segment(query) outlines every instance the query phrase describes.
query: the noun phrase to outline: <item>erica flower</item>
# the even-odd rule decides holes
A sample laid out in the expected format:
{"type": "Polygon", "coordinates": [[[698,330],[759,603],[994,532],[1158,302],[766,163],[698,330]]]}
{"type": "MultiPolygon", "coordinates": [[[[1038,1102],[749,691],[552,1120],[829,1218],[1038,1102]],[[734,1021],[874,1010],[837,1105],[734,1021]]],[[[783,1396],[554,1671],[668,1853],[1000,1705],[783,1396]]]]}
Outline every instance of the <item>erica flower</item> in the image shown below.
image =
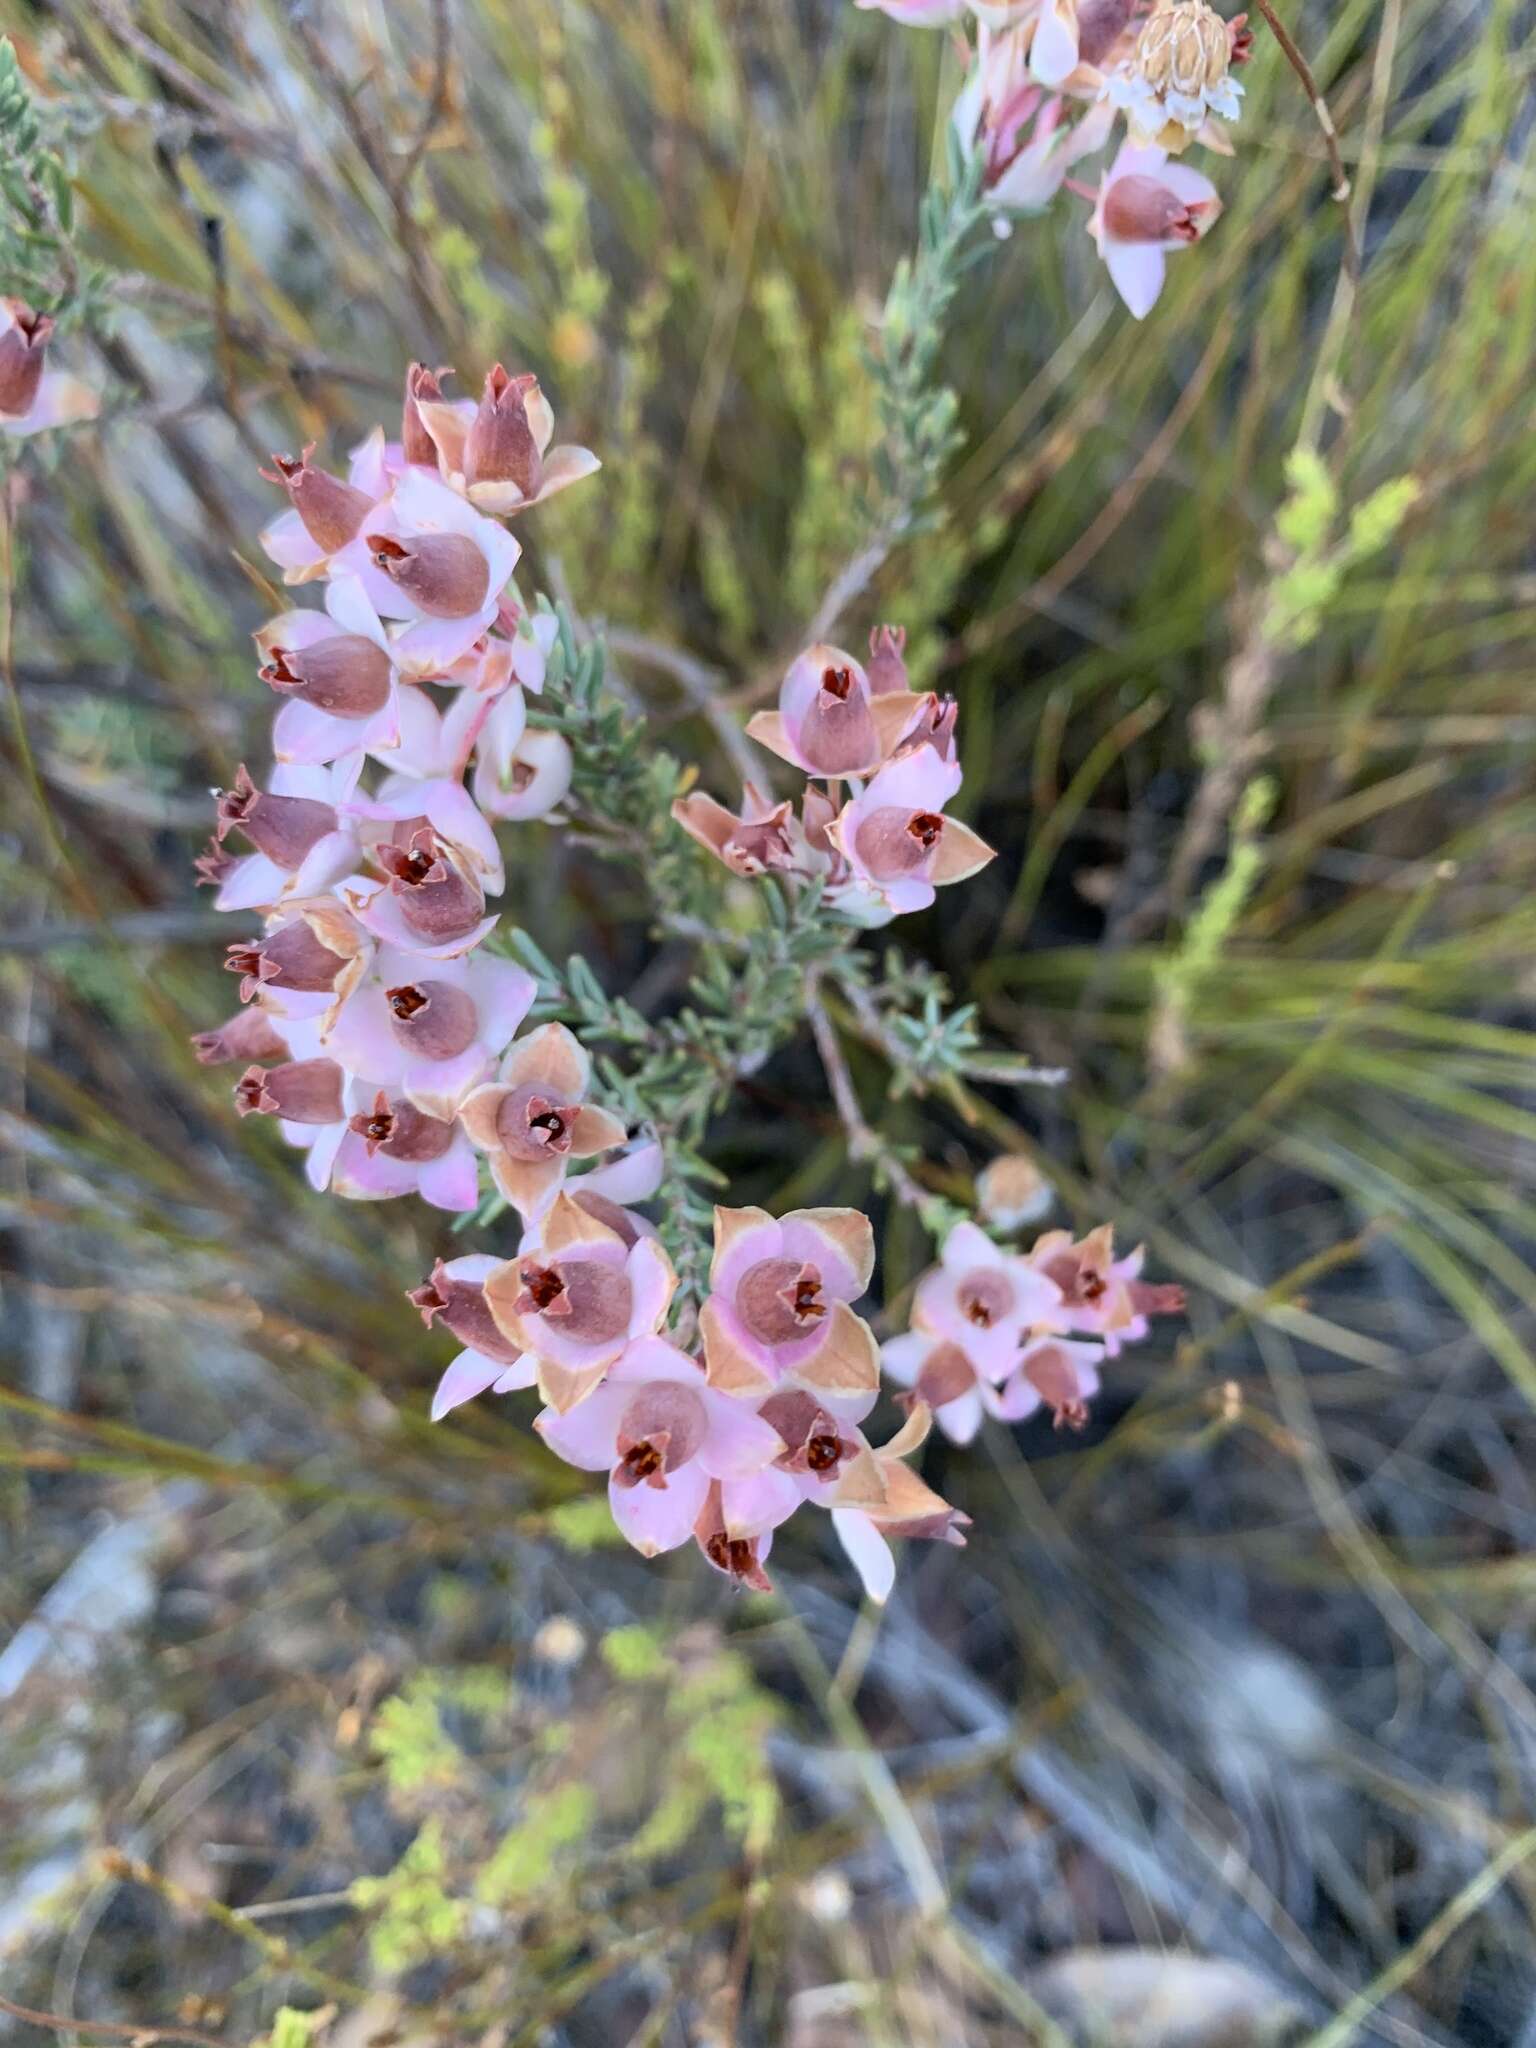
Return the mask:
{"type": "Polygon", "coordinates": [[[1026,1345],[1016,1368],[989,1404],[1000,1419],[1011,1422],[1023,1420],[1044,1404],[1051,1410],[1056,1426],[1079,1428],[1087,1423],[1087,1403],[1099,1389],[1098,1365],[1104,1355],[1103,1345],[1078,1342],[1047,1334],[1026,1345]]]}
{"type": "Polygon", "coordinates": [[[524,1018],[537,990],[530,976],[507,961],[485,955],[431,960],[381,945],[325,1033],[325,1047],[354,1077],[403,1096],[424,1114],[451,1121],[465,1095],[482,1079],[524,1018]]]}
{"type": "Polygon", "coordinates": [[[281,764],[272,770],[268,790],[257,789],[244,765],[238,769],[234,785],[217,797],[216,845],[197,864],[203,878],[217,882],[216,908],[224,911],[274,906],[291,897],[315,896],[348,871],[358,855],[356,832],[337,807],[349,791],[356,770],[281,764]],[[222,851],[225,837],[235,830],[256,849],[242,859],[222,851]]]}
{"type": "Polygon", "coordinates": [[[487,1282],[487,1299],[505,1336],[539,1360],[539,1383],[549,1405],[562,1412],[576,1404],[635,1339],[654,1335],[665,1315],[676,1279],[660,1244],[646,1235],[628,1245],[620,1234],[562,1194],[553,1202],[541,1230],[541,1245],[500,1266],[487,1282]]]}
{"type": "MultiPolygon", "coordinates": [[[[1113,107],[1093,105],[1078,114],[1056,90],[1077,67],[1077,16],[1071,0],[1054,0],[1039,16],[996,29],[982,26],[977,61],[956,102],[951,119],[957,136],[966,150],[981,145],[986,151],[983,200],[997,214],[1036,214],[1047,208],[1075,163],[1105,145],[1115,118],[1113,107]]],[[[1000,235],[1008,232],[1006,220],[994,223],[1000,235]]]]}
{"type": "Polygon", "coordinates": [[[431,1406],[431,1420],[436,1421],[488,1388],[498,1392],[513,1391],[533,1385],[533,1366],[505,1337],[491,1313],[485,1297],[485,1284],[499,1263],[488,1255],[471,1255],[446,1262],[438,1261],[428,1279],[406,1296],[420,1311],[428,1329],[438,1321],[467,1347],[452,1360],[436,1386],[431,1406]]]}
{"type": "Polygon", "coordinates": [[[1229,76],[1234,44],[1228,22],[1203,0],[1175,0],[1157,6],[1145,21],[1130,64],[1109,74],[1106,90],[1112,103],[1126,110],[1133,144],[1155,144],[1176,154],[1183,150],[1210,115],[1234,122],[1239,117],[1242,86],[1229,76]]]}
{"type": "Polygon", "coordinates": [[[475,1153],[460,1123],[424,1114],[402,1094],[351,1079],[343,1093],[347,1119],[333,1157],[328,1184],[335,1193],[352,1199],[377,1200],[418,1193],[430,1206],[461,1214],[475,1208],[480,1194],[475,1153]]]}
{"type": "Polygon", "coordinates": [[[525,820],[545,816],[568,795],[574,767],[570,746],[563,735],[549,728],[528,729],[522,691],[512,688],[497,701],[477,733],[472,787],[475,800],[489,816],[502,820],[525,820]]]}
{"type": "Polygon", "coordinates": [[[1100,186],[1089,228],[1117,290],[1134,318],[1144,318],[1159,297],[1165,276],[1166,253],[1198,241],[1220,213],[1220,198],[1210,181],[1189,167],[1169,162],[1163,148],[1124,143],[1100,186]]]}
{"type": "Polygon", "coordinates": [[[294,1021],[320,1017],[345,997],[365,970],[372,943],[332,897],[290,904],[260,936],[233,944],[226,950],[225,970],[241,975],[241,1002],[259,1000],[264,1010],[273,1014],[285,1036],[294,1021]]]}
{"type": "Polygon", "coordinates": [[[752,879],[773,871],[790,873],[803,865],[804,837],[793,817],[793,806],[787,801],[773,805],[754,784],[744,784],[741,813],[735,815],[702,791],[674,800],[670,815],[687,833],[735,874],[752,879]]]}
{"type": "Polygon", "coordinates": [[[821,643],[800,654],[785,674],[776,710],[756,713],[747,725],[748,735],[809,775],[832,778],[870,774],[894,745],[903,715],[900,697],[873,695],[869,676],[857,659],[840,649],[821,643]]]}
{"type": "Polygon", "coordinates": [[[287,1059],[289,1044],[272,1018],[260,1008],[247,1008],[238,1012],[215,1029],[194,1034],[190,1040],[198,1063],[206,1065],[226,1064],[238,1059],[250,1062],[272,1062],[287,1059]]]}
{"type": "Polygon", "coordinates": [[[353,801],[346,809],[357,819],[388,828],[371,841],[370,856],[386,877],[381,884],[358,874],[343,883],[340,895],[360,923],[380,940],[429,958],[451,958],[477,947],[495,926],[496,916],[485,914],[485,896],[504,887],[504,866],[494,833],[459,782],[447,780],[417,781],[392,777],[374,799],[353,801]]]}
{"type": "Polygon", "coordinates": [[[765,1394],[787,1375],[819,1392],[852,1394],[876,1388],[879,1361],[871,1331],[847,1304],[867,1290],[873,1265],[873,1236],[869,1219],[850,1209],[799,1210],[776,1220],[761,1210],[716,1208],[710,1295],[701,1308],[700,1323],[710,1384],[732,1394],[765,1394]]]}
{"type": "Polygon", "coordinates": [[[400,734],[400,691],[390,641],[357,578],[336,577],[327,588],[325,612],[290,611],[269,622],[254,635],[262,657],[261,678],[285,700],[273,727],[273,747],[279,761],[314,765],[361,752],[386,752],[398,746],[400,734]]]}
{"type": "Polygon", "coordinates": [[[552,1450],[581,1469],[609,1471],[609,1501],[616,1523],[636,1549],[648,1556],[680,1546],[693,1535],[712,1483],[749,1473],[765,1465],[781,1448],[777,1432],[746,1405],[712,1389],[697,1364],[665,1340],[652,1336],[631,1343],[599,1386],[565,1414],[546,1408],[534,1425],[552,1450]]]}
{"type": "Polygon", "coordinates": [[[472,1143],[487,1156],[496,1187],[529,1223],[548,1207],[564,1179],[568,1160],[584,1158],[624,1143],[627,1131],[617,1118],[584,1100],[590,1081],[590,1060],[573,1035],[560,1023],[548,1023],[514,1044],[505,1055],[498,1078],[475,1089],[465,1100],[460,1115],[472,1143]]]}
{"type": "MultiPolygon", "coordinates": [[[[931,905],[937,887],[968,877],[993,858],[993,850],[966,826],[943,815],[943,806],[961,785],[959,763],[942,758],[933,746],[921,746],[881,767],[858,798],[845,806],[828,828],[828,836],[848,864],[855,889],[861,893],[867,907],[860,920],[874,923],[931,905]]],[[[881,702],[900,705],[899,698],[886,698],[881,702]]]]}
{"type": "Polygon", "coordinates": [[[520,556],[519,544],[498,522],[485,517],[440,481],[415,467],[407,469],[388,498],[370,510],[361,530],[337,560],[337,569],[358,576],[379,615],[406,622],[393,637],[394,656],[406,675],[440,674],[469,650],[497,617],[500,600],[520,556]]]}
{"type": "Polygon", "coordinates": [[[902,1461],[920,1447],[927,1435],[931,1419],[927,1409],[917,1404],[896,1437],[878,1450],[868,1450],[847,1465],[832,1499],[832,1522],[843,1548],[858,1571],[868,1598],[883,1605],[894,1583],[895,1562],[889,1546],[892,1539],[941,1541],[963,1548],[970,1518],[942,1499],[902,1461]]]}
{"type": "Polygon", "coordinates": [[[601,468],[593,452],[573,445],[552,447],[554,416],[533,374],[511,375],[499,363],[488,373],[478,407],[432,401],[418,390],[415,401],[417,415],[434,444],[443,479],[476,506],[501,517],[529,508],[601,468]]]}
{"type": "Polygon", "coordinates": [[[1068,1329],[1101,1339],[1109,1356],[1115,1356],[1125,1343],[1139,1341],[1148,1334],[1150,1316],[1182,1312],[1185,1298],[1181,1286],[1148,1284],[1139,1279],[1145,1256],[1141,1246],[1118,1260],[1114,1256],[1113,1225],[1104,1224],[1077,1243],[1066,1230],[1047,1233],[1030,1250],[1027,1262],[1053,1281],[1061,1296],[1061,1320],[1068,1329]]]}
{"type": "Polygon", "coordinates": [[[298,458],[274,453],[272,470],[262,470],[262,477],[286,490],[291,507],[263,529],[259,539],[264,550],[283,570],[287,583],[307,582],[327,574],[332,558],[356,539],[377,501],[370,492],[311,463],[315,443],[309,443],[298,458]]]}
{"type": "Polygon", "coordinates": [[[882,1365],[889,1378],[912,1392],[901,1400],[925,1404],[943,1434],[960,1446],[972,1442],[988,1409],[989,1383],[978,1371],[963,1344],[918,1328],[891,1339],[882,1347],[882,1365]]]}
{"type": "Polygon", "coordinates": [[[980,1375],[996,1384],[1004,1379],[1016,1361],[1025,1334],[1041,1324],[1056,1324],[1063,1298],[1054,1278],[1037,1266],[1002,1250],[972,1223],[963,1222],[952,1228],[941,1250],[941,1262],[919,1281],[913,1304],[913,1321],[919,1328],[961,1347],[980,1375]]]}
{"type": "Polygon", "coordinates": [[[773,1529],[778,1523],[770,1521],[751,1528],[731,1523],[726,1503],[728,1484],[716,1481],[709,1486],[692,1533],[701,1553],[716,1570],[751,1590],[766,1592],[773,1590],[763,1567],[771,1546],[773,1529]]]}
{"type": "Polygon", "coordinates": [[[17,297],[0,298],[0,431],[17,437],[94,418],[99,410],[98,397],[79,378],[46,367],[46,348],[54,329],[54,321],[17,297]]]}

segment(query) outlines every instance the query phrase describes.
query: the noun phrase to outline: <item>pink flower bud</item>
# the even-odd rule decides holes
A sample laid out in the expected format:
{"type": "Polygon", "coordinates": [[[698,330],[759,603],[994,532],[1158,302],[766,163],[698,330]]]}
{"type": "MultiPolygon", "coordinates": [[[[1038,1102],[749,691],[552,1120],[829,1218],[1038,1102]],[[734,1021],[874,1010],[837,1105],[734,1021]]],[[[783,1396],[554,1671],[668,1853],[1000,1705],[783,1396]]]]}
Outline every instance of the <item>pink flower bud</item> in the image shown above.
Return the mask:
{"type": "Polygon", "coordinates": [[[410,930],[424,943],[447,945],[472,931],[485,913],[485,896],[478,882],[463,871],[429,824],[422,822],[404,847],[393,841],[383,842],[375,851],[375,860],[392,877],[388,888],[410,930]]]}
{"type": "Polygon", "coordinates": [[[39,313],[18,297],[2,301],[13,322],[0,336],[0,414],[20,418],[30,410],[36,398],[44,370],[46,346],[55,326],[52,318],[39,313]]]}
{"type": "Polygon", "coordinates": [[[874,628],[870,637],[871,658],[867,670],[871,693],[876,696],[907,691],[910,686],[904,655],[907,636],[904,628],[887,624],[874,628]]]}
{"type": "Polygon", "coordinates": [[[418,401],[442,402],[441,379],[453,373],[444,366],[434,371],[419,363],[411,363],[407,373],[402,415],[402,450],[406,463],[436,468],[438,457],[436,445],[423,422],[418,401]]]}
{"type": "Polygon", "coordinates": [[[512,481],[527,500],[537,496],[543,480],[543,458],[528,417],[528,399],[538,392],[538,378],[527,373],[512,378],[499,362],[487,375],[478,411],[470,428],[465,447],[464,474],[468,483],[512,481]]]}
{"type": "Polygon", "coordinates": [[[837,650],[823,649],[817,688],[792,732],[800,752],[816,773],[837,775],[864,772],[878,759],[879,743],[869,707],[870,683],[857,663],[837,658],[837,650]]]}
{"type": "Polygon", "coordinates": [[[299,917],[257,939],[229,946],[226,953],[225,970],[242,975],[241,1000],[246,1003],[263,987],[315,993],[331,991],[346,960],[321,943],[305,920],[299,917]]]}
{"type": "Polygon", "coordinates": [[[479,1020],[472,996],[447,981],[429,979],[416,983],[393,988],[385,992],[390,1029],[397,1043],[415,1058],[438,1062],[455,1059],[475,1042],[479,1020]]]}
{"type": "Polygon", "coordinates": [[[338,829],[338,814],[332,805],[308,798],[276,796],[257,789],[243,763],[238,770],[234,787],[218,795],[216,834],[220,844],[231,829],[237,829],[278,868],[296,872],[315,845],[338,829]]]}
{"type": "Polygon", "coordinates": [[[438,1320],[465,1345],[491,1360],[513,1365],[522,1354],[507,1340],[493,1318],[482,1281],[465,1279],[438,1259],[428,1280],[409,1292],[407,1298],[420,1310],[424,1323],[431,1329],[438,1320]]]}
{"type": "Polygon", "coordinates": [[[283,487],[312,541],[327,555],[336,553],[357,535],[372,505],[367,494],[328,472],[311,467],[309,459],[315,444],[307,444],[299,459],[273,454],[274,469],[260,472],[265,479],[283,487]]]}
{"type": "Polygon", "coordinates": [[[225,1064],[238,1059],[254,1062],[285,1060],[288,1046],[264,1011],[247,1007],[213,1030],[194,1034],[190,1041],[198,1062],[205,1065],[225,1064]]]}
{"type": "Polygon", "coordinates": [[[388,700],[393,670],[387,651],[362,634],[340,634],[299,649],[271,646],[267,662],[260,668],[260,678],[281,695],[294,697],[333,716],[346,719],[366,719],[380,710],[388,700]]]}
{"type": "Polygon", "coordinates": [[[426,614],[440,618],[464,618],[480,610],[489,593],[490,573],[485,557],[467,533],[435,532],[399,537],[371,533],[366,542],[374,567],[426,614]]]}
{"type": "Polygon", "coordinates": [[[242,1117],[252,1114],[271,1114],[292,1122],[321,1125],[339,1122],[344,1114],[342,1099],[343,1070],[334,1060],[317,1058],[264,1068],[251,1065],[233,1090],[236,1110],[242,1117]]]}

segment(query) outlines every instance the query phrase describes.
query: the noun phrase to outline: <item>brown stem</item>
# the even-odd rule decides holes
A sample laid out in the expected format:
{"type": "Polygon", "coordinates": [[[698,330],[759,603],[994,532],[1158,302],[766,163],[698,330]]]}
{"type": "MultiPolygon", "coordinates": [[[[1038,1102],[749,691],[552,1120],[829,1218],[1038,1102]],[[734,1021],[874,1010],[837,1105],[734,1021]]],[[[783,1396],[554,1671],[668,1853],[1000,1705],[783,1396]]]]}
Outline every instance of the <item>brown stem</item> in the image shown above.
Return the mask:
{"type": "Polygon", "coordinates": [[[1329,109],[1308,63],[1268,0],[1255,0],[1256,5],[1305,90],[1322,133],[1333,180],[1332,198],[1345,208],[1345,266],[1352,279],[1357,279],[1360,271],[1360,254],[1347,204],[1352,188],[1338,145],[1337,132],[1329,109]]]}

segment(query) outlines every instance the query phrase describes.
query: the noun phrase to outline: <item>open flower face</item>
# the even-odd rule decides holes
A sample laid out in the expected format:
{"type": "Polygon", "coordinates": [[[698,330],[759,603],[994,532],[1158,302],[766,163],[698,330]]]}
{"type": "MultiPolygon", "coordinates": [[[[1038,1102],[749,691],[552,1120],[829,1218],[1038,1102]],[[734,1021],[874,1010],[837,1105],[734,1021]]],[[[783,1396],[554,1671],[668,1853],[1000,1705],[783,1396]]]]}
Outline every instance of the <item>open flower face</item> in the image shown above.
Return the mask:
{"type": "Polygon", "coordinates": [[[847,1304],[867,1290],[873,1265],[873,1235],[868,1219],[851,1209],[801,1210],[776,1220],[760,1209],[716,1209],[710,1295],[701,1308],[700,1322],[710,1383],[731,1394],[764,1395],[790,1375],[802,1386],[831,1395],[860,1395],[878,1385],[878,1357],[871,1331],[847,1304]]]}
{"type": "Polygon", "coordinates": [[[1139,1279],[1145,1255],[1141,1246],[1118,1260],[1114,1256],[1113,1226],[1106,1223],[1076,1243],[1066,1231],[1051,1232],[1040,1238],[1028,1253],[1028,1263],[1048,1277],[1058,1288],[1061,1298],[1060,1326],[1100,1339],[1109,1356],[1114,1357],[1125,1344],[1142,1340],[1149,1332],[1149,1316],[1182,1312],[1185,1292],[1178,1285],[1147,1284],[1139,1279]]]}
{"type": "Polygon", "coordinates": [[[417,418],[433,443],[444,482],[478,508],[501,518],[527,509],[597,471],[602,466],[592,451],[572,445],[551,446],[555,418],[534,374],[511,375],[498,363],[487,375],[479,404],[436,402],[419,393],[415,401],[417,418]]]}
{"type": "Polygon", "coordinates": [[[492,1316],[485,1297],[485,1284],[499,1263],[488,1255],[473,1255],[446,1262],[439,1260],[427,1280],[407,1294],[430,1329],[439,1321],[467,1347],[448,1365],[435,1389],[430,1417],[434,1422],[487,1389],[498,1392],[514,1391],[533,1385],[534,1365],[508,1342],[492,1316]]]}
{"type": "Polygon", "coordinates": [[[508,962],[485,956],[431,960],[382,945],[326,1030],[324,1048],[358,1080],[403,1096],[423,1114],[451,1122],[468,1092],[483,1079],[524,1018],[537,990],[530,976],[508,962]]]}
{"type": "Polygon", "coordinates": [[[325,612],[289,611],[272,620],[254,635],[262,661],[260,676],[284,700],[273,727],[273,747],[279,763],[321,764],[364,753],[388,755],[400,741],[400,689],[389,638],[356,578],[336,577],[327,588],[325,612]]]}
{"type": "Polygon", "coordinates": [[[834,779],[871,773],[894,747],[906,712],[898,692],[875,697],[867,671],[850,653],[821,643],[799,655],[785,674],[776,711],[756,713],[747,726],[748,735],[809,775],[834,779]]]}
{"type": "Polygon", "coordinates": [[[480,1191],[475,1153],[460,1124],[422,1114],[404,1095],[352,1080],[344,1091],[347,1125],[337,1148],[330,1175],[331,1190],[349,1199],[376,1200],[414,1194],[438,1209],[461,1213],[475,1209],[480,1191]]]}
{"type": "Polygon", "coordinates": [[[1119,293],[1134,318],[1145,318],[1163,289],[1167,253],[1198,241],[1220,214],[1220,198],[1210,181],[1187,166],[1169,162],[1162,148],[1124,143],[1101,184],[1089,228],[1119,293]]]}
{"type": "Polygon", "coordinates": [[[654,1239],[642,1235],[633,1243],[562,1193],[551,1205],[541,1231],[541,1246],[501,1265],[487,1283],[487,1298],[500,1328],[512,1343],[538,1359],[540,1385],[549,1404],[562,1412],[576,1404],[635,1339],[654,1335],[664,1318],[676,1280],[665,1253],[654,1239]]]}
{"type": "MultiPolygon", "coordinates": [[[[962,779],[957,761],[943,758],[933,746],[919,746],[882,767],[859,797],[845,807],[829,827],[829,837],[847,862],[855,880],[894,915],[925,908],[934,901],[936,887],[966,878],[993,858],[993,850],[966,826],[944,816],[942,807],[956,792],[962,779]]],[[[899,704],[901,699],[889,698],[880,701],[899,704]]]]}
{"type": "Polygon", "coordinates": [[[466,1099],[460,1116],[471,1141],[487,1158],[498,1189],[530,1225],[551,1205],[564,1179],[568,1163],[622,1145],[627,1134],[624,1125],[608,1112],[584,1101],[590,1082],[590,1062],[581,1045],[564,1025],[550,1022],[514,1044],[504,1058],[498,1078],[475,1089],[466,1099]]]}
{"type": "Polygon", "coordinates": [[[646,1556],[678,1547],[692,1536],[712,1481],[740,1478],[765,1467],[781,1448],[776,1432],[747,1406],[710,1388],[699,1366],[672,1345],[653,1335],[631,1343],[599,1386],[564,1415],[550,1407],[534,1423],[552,1450],[581,1469],[609,1472],[609,1497],[615,1521],[631,1543],[646,1556]]]}
{"type": "Polygon", "coordinates": [[[369,511],[360,531],[335,560],[338,571],[357,576],[380,617],[405,621],[393,636],[395,658],[403,673],[416,677],[444,674],[491,626],[520,554],[519,544],[495,521],[486,517],[440,481],[413,466],[401,477],[390,496],[369,511]]]}
{"type": "Polygon", "coordinates": [[[950,1233],[941,1252],[941,1263],[918,1283],[912,1318],[918,1327],[961,1348],[981,1378],[999,1384],[1015,1366],[1025,1333],[1044,1323],[1055,1328],[1061,1313],[1061,1293],[1048,1275],[1019,1257],[1006,1253],[972,1223],[960,1223],[950,1233]]]}
{"type": "Polygon", "coordinates": [[[100,406],[97,395],[78,378],[46,367],[46,350],[55,322],[17,297],[0,298],[0,432],[18,437],[95,418],[100,406]]]}

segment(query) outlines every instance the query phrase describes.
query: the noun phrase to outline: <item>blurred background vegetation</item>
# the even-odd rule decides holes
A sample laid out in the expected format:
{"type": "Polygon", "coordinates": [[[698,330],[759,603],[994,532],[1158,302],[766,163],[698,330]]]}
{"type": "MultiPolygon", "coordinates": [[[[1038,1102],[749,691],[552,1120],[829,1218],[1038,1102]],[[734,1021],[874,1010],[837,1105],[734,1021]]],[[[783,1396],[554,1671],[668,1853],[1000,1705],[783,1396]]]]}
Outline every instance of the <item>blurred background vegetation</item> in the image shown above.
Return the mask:
{"type": "MultiPolygon", "coordinates": [[[[1123,314],[1069,198],[967,274],[940,358],[965,436],[928,521],[879,531],[876,315],[914,229],[959,68],[951,45],[831,0],[65,0],[0,6],[74,222],[55,251],[14,211],[0,246],[9,290],[48,274],[69,299],[58,355],[102,387],[101,422],[12,456],[6,500],[0,1058],[4,1366],[0,1387],[0,1986],[0,2037],[363,2043],[1182,2043],[1536,2044],[1536,1555],[1532,1097],[1535,824],[1532,15],[1514,0],[1312,0],[1286,16],[1332,103],[1354,192],[1340,208],[1308,104],[1262,28],[1219,225],[1140,327],[1123,314]],[[996,1151],[1030,1150],[1077,1226],[1109,1215],[1191,1294],[1188,1326],[1119,1361],[1086,1437],[1030,1426],[930,1460],[929,1476],[976,1518],[970,1549],[913,1557],[878,1629],[814,1526],[784,1538],[775,1598],[737,1598],[689,1553],[653,1567],[601,1543],[606,1510],[532,1442],[512,1403],[427,1425],[424,1400],[445,1356],[400,1298],[450,1240],[433,1211],[313,1197],[276,1136],[234,1125],[226,1075],[195,1067],[185,1037],[229,1008],[216,920],[190,886],[212,786],[262,755],[269,708],[247,636],[271,608],[258,463],[311,437],[334,453],[387,420],[409,359],[534,369],[603,475],[524,521],[525,572],[602,629],[651,732],[730,795],[717,711],[759,703],[814,622],[857,644],[878,617],[908,624],[919,677],[960,697],[966,811],[1002,858],[902,938],[1007,1047],[1069,1072],[1062,1087],[887,1094],[886,1067],[856,1054],[863,1103],[927,1185],[960,1202],[996,1151]]],[[[612,991],[664,1016],[689,968],[632,871],[541,825],[508,834],[513,914],[556,959],[579,947],[612,991]]],[[[743,1202],[872,1201],[802,1043],[753,1074],[708,1145],[743,1202]]],[[[930,1255],[911,1212],[875,1200],[888,1306],[930,1255]]]]}

